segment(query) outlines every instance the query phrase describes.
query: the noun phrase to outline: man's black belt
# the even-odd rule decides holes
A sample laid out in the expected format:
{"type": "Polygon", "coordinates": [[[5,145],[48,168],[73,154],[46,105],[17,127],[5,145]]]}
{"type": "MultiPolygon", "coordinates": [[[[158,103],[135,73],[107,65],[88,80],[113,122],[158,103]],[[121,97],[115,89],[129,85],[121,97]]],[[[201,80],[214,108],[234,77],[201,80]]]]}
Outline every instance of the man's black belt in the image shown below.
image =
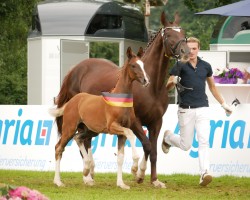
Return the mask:
{"type": "Polygon", "coordinates": [[[202,106],[190,106],[181,104],[178,106],[184,109],[189,109],[198,108],[202,106]]]}

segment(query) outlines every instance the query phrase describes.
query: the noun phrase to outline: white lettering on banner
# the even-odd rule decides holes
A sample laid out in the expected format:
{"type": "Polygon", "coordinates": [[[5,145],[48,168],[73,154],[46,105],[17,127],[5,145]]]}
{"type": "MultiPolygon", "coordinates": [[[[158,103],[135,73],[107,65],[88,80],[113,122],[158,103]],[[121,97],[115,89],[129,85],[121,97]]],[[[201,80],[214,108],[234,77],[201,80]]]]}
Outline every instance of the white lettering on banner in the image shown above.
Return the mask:
{"type": "Polygon", "coordinates": [[[248,164],[242,164],[238,162],[238,160],[235,162],[231,161],[230,163],[211,164],[210,165],[210,170],[214,172],[214,173],[218,173],[225,172],[223,173],[231,174],[235,173],[235,172],[244,174],[245,173],[250,173],[250,165],[248,164]]]}
{"type": "MultiPolygon", "coordinates": [[[[227,120],[223,122],[222,120],[214,121],[215,120],[210,120],[210,128],[211,126],[210,133],[210,138],[209,142],[210,144],[210,148],[213,148],[214,140],[217,129],[219,129],[221,134],[223,135],[219,136],[221,139],[221,148],[229,148],[226,144],[229,144],[230,148],[234,149],[238,149],[237,148],[241,149],[246,148],[250,148],[250,133],[247,140],[244,139],[245,134],[246,122],[242,120],[236,120],[230,128],[230,121],[227,120]],[[248,141],[245,144],[244,146],[244,141],[248,141]]],[[[196,151],[195,152],[192,148],[189,155],[194,158],[198,158],[198,142],[196,136],[196,130],[194,133],[194,137],[192,147],[196,149],[196,151]]],[[[175,134],[179,134],[180,128],[178,122],[174,131],[175,134]]]]}
{"type": "MultiPolygon", "coordinates": [[[[115,161],[106,161],[96,160],[95,158],[95,169],[97,170],[114,171],[117,169],[117,162],[115,161]]],[[[125,159],[124,162],[123,167],[122,167],[124,171],[128,171],[129,172],[131,170],[132,162],[133,161],[129,160],[125,159]]]]}
{"type": "Polygon", "coordinates": [[[32,159],[28,159],[27,157],[23,158],[11,158],[13,159],[8,158],[4,158],[0,157],[0,167],[3,166],[7,167],[9,169],[16,169],[22,167],[33,169],[35,168],[41,170],[43,170],[46,162],[46,160],[32,159]]]}

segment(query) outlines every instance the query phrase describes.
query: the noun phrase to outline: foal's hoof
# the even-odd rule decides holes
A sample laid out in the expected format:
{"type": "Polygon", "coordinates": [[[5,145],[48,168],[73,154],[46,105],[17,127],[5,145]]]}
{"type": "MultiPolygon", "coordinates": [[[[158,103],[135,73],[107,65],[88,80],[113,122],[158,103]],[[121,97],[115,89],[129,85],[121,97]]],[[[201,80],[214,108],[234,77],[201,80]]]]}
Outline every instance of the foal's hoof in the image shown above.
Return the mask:
{"type": "Polygon", "coordinates": [[[126,190],[130,189],[130,186],[127,185],[123,183],[124,184],[118,184],[117,186],[121,188],[126,190]]]}
{"type": "Polygon", "coordinates": [[[137,167],[132,167],[131,170],[132,175],[135,177],[137,176],[138,167],[136,166],[137,167]]]}
{"type": "Polygon", "coordinates": [[[165,184],[161,182],[157,179],[156,181],[152,182],[153,185],[158,188],[166,188],[166,185],[165,184]]]}
{"type": "Polygon", "coordinates": [[[89,172],[90,174],[90,169],[86,168],[83,169],[83,174],[84,176],[88,176],[89,172]]]}
{"type": "Polygon", "coordinates": [[[54,181],[54,184],[58,186],[59,187],[65,187],[65,185],[60,181],[54,181]]]}
{"type": "Polygon", "coordinates": [[[93,186],[95,183],[95,182],[92,178],[88,176],[89,177],[83,177],[83,180],[85,184],[89,186],[93,186]]]}

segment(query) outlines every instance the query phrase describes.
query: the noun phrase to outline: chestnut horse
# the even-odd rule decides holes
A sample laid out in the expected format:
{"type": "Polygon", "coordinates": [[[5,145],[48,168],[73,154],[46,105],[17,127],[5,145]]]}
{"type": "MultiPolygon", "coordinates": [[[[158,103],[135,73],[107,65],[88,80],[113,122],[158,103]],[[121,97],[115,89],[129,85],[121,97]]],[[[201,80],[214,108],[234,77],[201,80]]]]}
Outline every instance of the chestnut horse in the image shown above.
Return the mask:
{"type": "MultiPolygon", "coordinates": [[[[186,43],[186,40],[184,32],[179,25],[180,20],[177,11],[175,14],[175,19],[172,23],[165,17],[165,13],[162,11],[161,18],[161,22],[164,27],[159,30],[155,37],[150,40],[141,59],[144,63],[145,69],[150,78],[150,86],[142,90],[142,86],[136,82],[133,85],[134,107],[136,116],[136,120],[134,124],[132,124],[131,128],[142,144],[144,152],[144,156],[137,173],[137,182],[140,183],[144,181],[147,160],[150,152],[151,172],[151,182],[155,187],[166,188],[165,184],[159,181],[157,178],[156,164],[157,160],[157,141],[162,124],[162,118],[168,106],[168,92],[165,86],[166,77],[168,73],[169,59],[175,58],[183,62],[187,62],[189,55],[189,49],[186,43]],[[146,126],[149,133],[149,139],[144,133],[142,126],[146,126]]],[[[103,59],[97,59],[91,58],[81,62],[73,68],[73,70],[65,77],[60,91],[57,97],[56,102],[58,108],[62,107],[66,102],[79,92],[87,92],[93,94],[101,94],[102,91],[108,91],[113,88],[116,82],[119,69],[115,64],[103,59]]],[[[62,123],[62,118],[58,117],[56,120],[59,132],[61,131],[62,123]]],[[[91,147],[91,140],[85,140],[86,146],[91,147]]]]}
{"type": "Polygon", "coordinates": [[[128,58],[123,67],[119,76],[119,78],[115,87],[111,93],[104,93],[106,96],[87,94],[89,93],[79,93],[72,98],[60,108],[50,110],[51,114],[56,117],[63,116],[63,121],[61,137],[55,147],[56,169],[54,180],[54,183],[59,186],[63,185],[60,179],[60,161],[65,147],[69,141],[74,137],[85,160],[84,170],[83,171],[85,183],[92,185],[94,181],[90,175],[89,177],[92,159],[91,147],[87,153],[84,146],[78,139],[76,132],[79,123],[83,123],[88,129],[96,133],[102,133],[117,134],[119,138],[119,142],[117,161],[118,165],[117,180],[117,185],[123,189],[127,189],[131,188],[124,183],[122,177],[122,167],[124,159],[124,147],[126,139],[128,139],[132,148],[132,156],[134,163],[138,164],[139,156],[136,151],[135,142],[135,136],[130,128],[131,124],[135,121],[135,115],[133,107],[132,88],[132,82],[135,80],[144,86],[148,86],[149,82],[149,78],[144,70],[144,64],[139,58],[133,54],[130,46],[127,50],[127,56],[128,58]]]}

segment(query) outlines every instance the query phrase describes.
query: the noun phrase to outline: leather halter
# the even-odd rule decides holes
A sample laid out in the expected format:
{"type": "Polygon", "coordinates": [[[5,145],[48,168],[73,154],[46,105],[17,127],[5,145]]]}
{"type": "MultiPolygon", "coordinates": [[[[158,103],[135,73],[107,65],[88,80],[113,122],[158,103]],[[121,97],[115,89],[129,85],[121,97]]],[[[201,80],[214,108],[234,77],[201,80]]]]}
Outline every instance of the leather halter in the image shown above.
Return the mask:
{"type": "MultiPolygon", "coordinates": [[[[187,38],[186,37],[180,40],[175,44],[173,48],[172,47],[170,44],[168,45],[170,50],[172,55],[170,56],[166,54],[168,53],[165,53],[167,57],[172,57],[172,56],[177,59],[179,59],[180,53],[181,52],[176,52],[176,51],[180,45],[184,42],[187,42],[187,38]]],[[[175,29],[181,30],[183,28],[179,27],[175,27],[175,26],[173,27],[168,27],[162,28],[161,33],[161,35],[163,39],[163,43],[165,50],[167,47],[168,42],[169,44],[169,41],[167,37],[163,37],[165,36],[165,30],[168,29],[174,30],[175,29]]]]}

